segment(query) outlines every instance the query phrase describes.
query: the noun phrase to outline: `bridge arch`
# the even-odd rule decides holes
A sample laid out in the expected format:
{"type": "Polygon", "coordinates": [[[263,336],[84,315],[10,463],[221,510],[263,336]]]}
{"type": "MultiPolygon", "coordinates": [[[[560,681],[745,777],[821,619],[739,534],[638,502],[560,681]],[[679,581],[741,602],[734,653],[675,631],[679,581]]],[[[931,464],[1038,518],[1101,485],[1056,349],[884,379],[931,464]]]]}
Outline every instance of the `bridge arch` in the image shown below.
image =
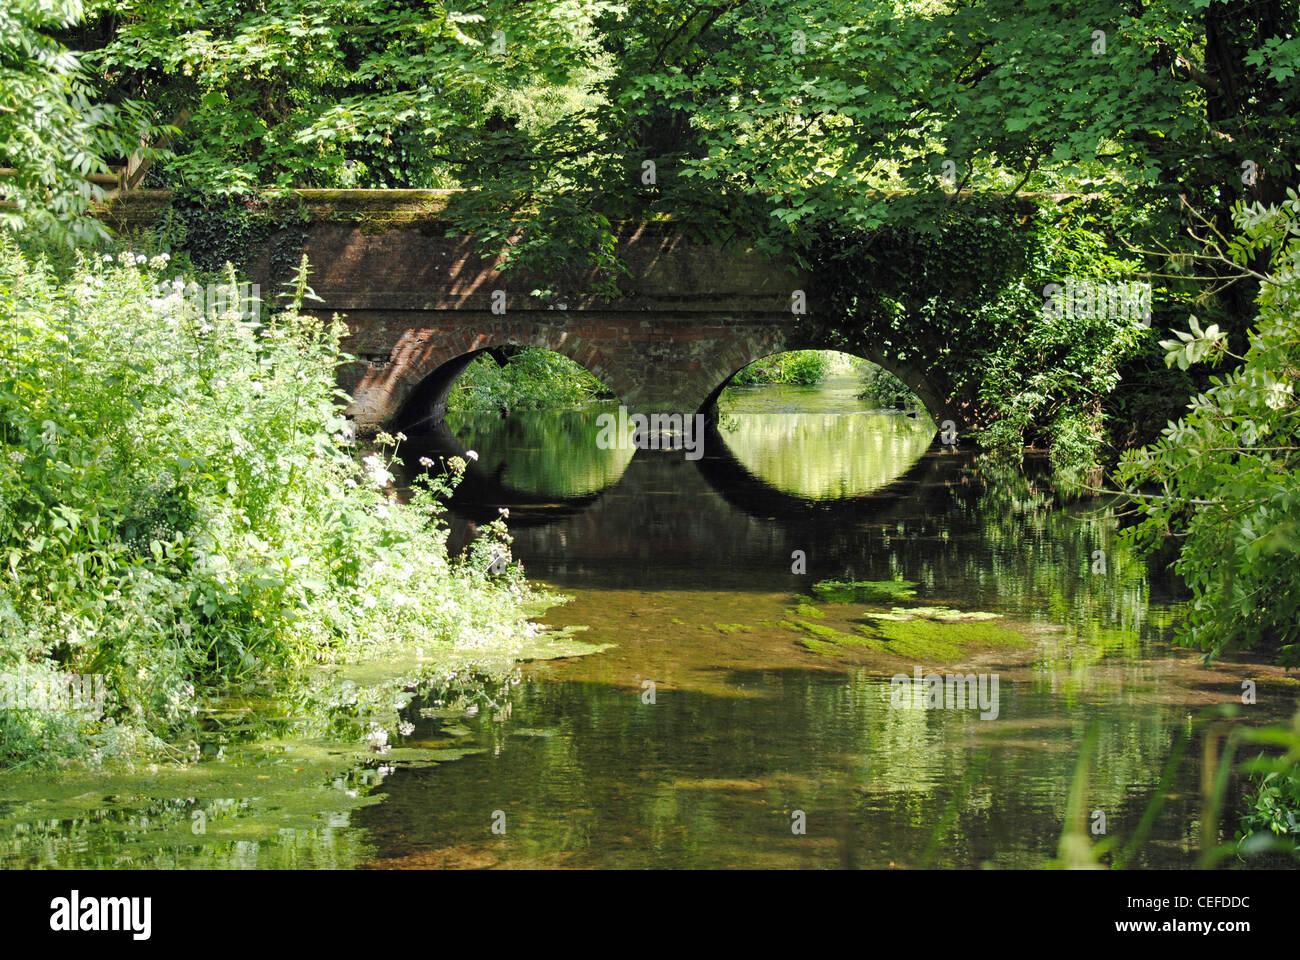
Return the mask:
{"type": "Polygon", "coordinates": [[[947,419],[958,420],[942,389],[937,386],[920,365],[899,360],[878,349],[866,348],[855,349],[841,345],[802,344],[795,346],[776,345],[774,349],[771,342],[756,343],[751,356],[738,365],[734,365],[736,359],[721,357],[722,369],[717,372],[722,378],[706,398],[701,408],[711,414],[715,413],[718,399],[739,373],[748,366],[781,354],[798,350],[827,350],[845,354],[873,363],[895,376],[915,395],[937,426],[947,419]]]}
{"type": "Polygon", "coordinates": [[[370,422],[409,428],[438,422],[445,415],[448,396],[457,379],[474,360],[499,348],[530,347],[549,350],[568,358],[587,370],[618,396],[622,396],[625,388],[618,375],[618,369],[598,346],[584,338],[574,336],[563,326],[534,323],[502,324],[473,333],[463,330],[450,331],[404,330],[388,361],[362,375],[354,392],[353,415],[357,414],[358,401],[365,397],[366,408],[360,412],[370,422]]]}

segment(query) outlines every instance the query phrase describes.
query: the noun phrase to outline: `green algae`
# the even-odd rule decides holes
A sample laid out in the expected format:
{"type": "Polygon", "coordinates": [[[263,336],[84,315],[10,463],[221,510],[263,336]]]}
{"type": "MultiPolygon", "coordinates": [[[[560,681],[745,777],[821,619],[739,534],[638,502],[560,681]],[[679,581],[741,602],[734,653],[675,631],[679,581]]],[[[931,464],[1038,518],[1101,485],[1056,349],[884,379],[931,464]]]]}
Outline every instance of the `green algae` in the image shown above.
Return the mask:
{"type": "MultiPolygon", "coordinates": [[[[989,621],[1000,619],[1002,615],[983,611],[964,611],[946,606],[892,605],[887,609],[867,609],[857,618],[846,618],[843,613],[833,614],[834,619],[846,621],[852,632],[827,624],[810,623],[816,619],[826,619],[829,614],[804,598],[795,597],[795,606],[786,610],[791,619],[780,621],[779,627],[798,633],[801,645],[824,656],[843,653],[852,648],[908,658],[958,659],[975,649],[1024,645],[1024,638],[1015,630],[989,625],[989,621]]],[[[837,605],[855,603],[882,606],[887,603],[910,600],[916,593],[917,582],[901,579],[881,581],[845,580],[823,580],[812,586],[812,593],[823,602],[837,605]]]]}
{"type": "Polygon", "coordinates": [[[867,646],[866,638],[858,635],[837,630],[827,625],[810,623],[803,620],[782,620],[778,624],[784,628],[801,632],[800,642],[811,651],[821,654],[833,654],[842,651],[844,647],[867,646]]]}
{"type": "Polygon", "coordinates": [[[918,618],[910,621],[884,621],[874,625],[858,627],[873,649],[887,650],[892,653],[909,658],[958,659],[974,648],[1000,648],[1024,645],[1024,638],[1016,631],[984,622],[940,621],[918,618]]]}
{"type": "Polygon", "coordinates": [[[819,582],[812,587],[812,594],[824,602],[837,603],[881,603],[911,599],[915,594],[916,581],[901,580],[870,581],[828,580],[819,582]]]}
{"type": "Polygon", "coordinates": [[[328,665],[251,684],[200,704],[195,740],[169,749],[171,761],[72,767],[36,778],[19,771],[0,771],[0,834],[11,841],[0,853],[0,865],[96,868],[351,868],[369,861],[375,852],[361,834],[347,829],[356,810],[382,801],[381,783],[395,770],[430,768],[484,751],[471,729],[457,721],[506,702],[522,662],[574,658],[614,647],[577,640],[585,625],[551,630],[532,625],[509,643],[480,649],[433,644],[410,651],[377,644],[366,659],[328,665]]]}
{"type": "Polygon", "coordinates": [[[350,743],[321,739],[284,741],[267,740],[233,749],[218,761],[154,764],[113,772],[81,770],[38,779],[14,776],[0,777],[0,829],[11,841],[0,860],[6,866],[49,866],[91,868],[351,868],[371,859],[374,848],[357,832],[346,829],[358,810],[383,801],[382,782],[396,767],[427,767],[483,751],[472,745],[435,749],[398,746],[362,759],[350,743]]]}
{"type": "Polygon", "coordinates": [[[13,841],[0,855],[3,866],[203,868],[351,868],[372,860],[375,850],[361,833],[348,829],[357,810],[383,801],[382,783],[397,769],[425,769],[484,752],[471,728],[459,722],[484,708],[495,711],[519,676],[519,660],[565,658],[609,647],[572,640],[574,629],[523,636],[510,652],[434,649],[396,658],[322,668],[284,683],[226,697],[207,706],[202,744],[192,744],[187,756],[204,759],[96,769],[73,768],[36,779],[16,773],[0,774],[0,833],[13,841]]]}
{"type": "MultiPolygon", "coordinates": [[[[840,654],[854,648],[915,660],[958,660],[976,650],[1022,646],[1025,642],[1023,636],[1014,630],[990,624],[984,619],[905,617],[898,613],[879,615],[868,613],[874,620],[869,624],[857,624],[852,634],[827,625],[798,619],[781,621],[781,627],[800,633],[800,643],[809,650],[822,655],[840,654]]],[[[936,608],[917,608],[932,613],[936,608]]]]}
{"type": "Polygon", "coordinates": [[[883,621],[906,622],[919,618],[949,623],[987,621],[1001,618],[1000,614],[985,612],[969,612],[946,607],[893,607],[889,613],[868,611],[864,615],[873,619],[883,621]]]}
{"type": "Polygon", "coordinates": [[[814,605],[803,600],[799,600],[796,606],[785,611],[792,616],[804,618],[822,619],[826,616],[824,612],[814,605]]]}

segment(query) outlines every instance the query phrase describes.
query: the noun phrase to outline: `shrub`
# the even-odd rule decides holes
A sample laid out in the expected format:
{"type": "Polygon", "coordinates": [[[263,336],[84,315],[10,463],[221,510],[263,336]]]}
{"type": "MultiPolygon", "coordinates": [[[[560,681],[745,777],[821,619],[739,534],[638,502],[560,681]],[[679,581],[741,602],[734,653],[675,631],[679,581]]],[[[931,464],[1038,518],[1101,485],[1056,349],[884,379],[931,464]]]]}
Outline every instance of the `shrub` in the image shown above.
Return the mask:
{"type": "MultiPolygon", "coordinates": [[[[1126,533],[1152,549],[1171,536],[1182,541],[1174,568],[1193,591],[1181,637],[1211,654],[1262,646],[1276,651],[1283,665],[1300,666],[1300,566],[1294,561],[1300,546],[1300,410],[1294,390],[1300,359],[1300,199],[1293,188],[1281,207],[1239,208],[1236,215],[1241,236],[1218,253],[1242,266],[1265,259],[1273,264],[1270,275],[1259,275],[1258,317],[1249,334],[1249,347],[1236,370],[1210,378],[1208,390],[1192,399],[1185,416],[1167,425],[1156,444],[1124,455],[1118,475],[1145,514],[1141,523],[1126,533]],[[1148,484],[1153,493],[1137,492],[1148,484]]],[[[1213,324],[1203,330],[1193,317],[1190,330],[1165,343],[1168,364],[1181,366],[1227,353],[1226,335],[1213,324]]]]}
{"type": "Polygon", "coordinates": [[[919,401],[908,387],[892,373],[875,364],[867,364],[862,371],[861,380],[863,389],[858,398],[869,402],[881,408],[888,409],[903,406],[915,408],[920,406],[919,401]]]}
{"type": "Polygon", "coordinates": [[[825,378],[829,369],[829,362],[823,351],[803,350],[778,354],[755,362],[738,371],[731,381],[732,385],[748,385],[766,383],[782,383],[804,385],[818,384],[825,378]]]}
{"type": "Polygon", "coordinates": [[[503,408],[507,410],[535,410],[574,406],[597,398],[610,396],[609,391],[594,375],[569,358],[545,349],[523,348],[502,365],[486,354],[479,356],[461,374],[448,398],[448,410],[459,412],[495,412],[503,408]]]}
{"type": "MultiPolygon", "coordinates": [[[[178,740],[194,725],[204,695],[315,663],[402,648],[488,648],[529,631],[518,600],[531,598],[516,572],[489,580],[478,565],[448,559],[439,505],[464,468],[458,460],[419,485],[409,504],[396,503],[389,491],[396,440],[359,463],[348,450],[335,376],[342,326],[288,310],[263,323],[243,320],[236,311],[207,316],[185,300],[182,279],[161,290],[168,258],[132,254],[80,260],[64,283],[0,240],[0,565],[0,680],[30,686],[33,672],[51,677],[61,672],[103,675],[106,687],[105,716],[70,718],[4,706],[0,762],[100,756],[178,740]]],[[[508,537],[500,521],[487,534],[500,554],[509,558],[508,537]]],[[[297,304],[306,290],[300,275],[297,304]]]]}

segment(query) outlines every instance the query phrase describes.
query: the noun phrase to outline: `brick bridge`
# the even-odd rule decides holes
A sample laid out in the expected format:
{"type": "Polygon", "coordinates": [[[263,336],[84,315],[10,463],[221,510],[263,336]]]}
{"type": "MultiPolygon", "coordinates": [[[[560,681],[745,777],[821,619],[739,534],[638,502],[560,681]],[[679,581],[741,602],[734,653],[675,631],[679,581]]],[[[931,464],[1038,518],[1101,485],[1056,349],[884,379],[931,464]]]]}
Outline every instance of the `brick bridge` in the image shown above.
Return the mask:
{"type": "MultiPolygon", "coordinates": [[[[718,392],[740,368],[777,352],[827,345],[794,341],[793,292],[806,291],[809,313],[815,309],[815,284],[786,265],[745,252],[689,243],[668,224],[629,227],[616,252],[632,273],[618,282],[623,295],[610,303],[588,294],[535,297],[532,291],[553,286],[556,279],[497,272],[497,262],[477,256],[469,237],[447,237],[439,215],[448,200],[439,190],[298,190],[296,194],[309,215],[295,225],[279,229],[254,252],[248,267],[266,297],[282,288],[287,262],[306,252],[311,266],[310,285],[322,301],[307,304],[313,313],[343,315],[349,331],[343,349],[359,359],[340,370],[340,384],[353,398],[349,412],[362,432],[441,415],[455,377],[482,351],[513,345],[545,348],[565,355],[592,372],[631,408],[667,412],[709,411],[718,392]]],[[[894,373],[915,392],[938,423],[948,418],[963,424],[962,406],[926,380],[921,369],[866,347],[859,354],[894,373]]],[[[166,191],[137,191],[116,201],[108,220],[150,222],[170,200],[166,191]]],[[[563,277],[567,290],[590,290],[592,277],[563,277]]]]}

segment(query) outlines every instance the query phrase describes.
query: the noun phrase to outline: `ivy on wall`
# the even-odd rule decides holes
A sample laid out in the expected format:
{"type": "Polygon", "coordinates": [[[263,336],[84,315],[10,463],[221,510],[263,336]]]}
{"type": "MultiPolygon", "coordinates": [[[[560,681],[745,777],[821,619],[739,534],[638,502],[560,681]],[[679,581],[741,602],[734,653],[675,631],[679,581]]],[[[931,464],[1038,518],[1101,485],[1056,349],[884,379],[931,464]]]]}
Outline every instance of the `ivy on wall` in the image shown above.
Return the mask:
{"type": "Polygon", "coordinates": [[[169,205],[155,223],[154,231],[170,234],[199,274],[220,274],[230,262],[241,275],[250,275],[265,252],[268,289],[262,293],[265,298],[279,295],[299,264],[306,243],[311,217],[306,205],[295,193],[205,195],[197,192],[180,192],[173,196],[169,205]]]}
{"type": "MultiPolygon", "coordinates": [[[[1157,338],[1142,321],[1107,315],[1056,317],[1044,309],[1044,287],[1065,281],[1142,282],[1140,257],[1119,256],[1100,212],[970,201],[936,211],[922,221],[938,226],[920,230],[916,218],[901,218],[867,232],[826,224],[801,255],[819,287],[809,295],[813,309],[799,321],[798,344],[837,348],[861,355],[884,357],[899,367],[917,371],[987,450],[1017,454],[1027,443],[1051,446],[1060,468],[1069,472],[1091,469],[1115,444],[1107,403],[1126,370],[1152,363],[1157,338]]],[[[1151,326],[1161,326],[1158,310],[1151,326]]]]}

